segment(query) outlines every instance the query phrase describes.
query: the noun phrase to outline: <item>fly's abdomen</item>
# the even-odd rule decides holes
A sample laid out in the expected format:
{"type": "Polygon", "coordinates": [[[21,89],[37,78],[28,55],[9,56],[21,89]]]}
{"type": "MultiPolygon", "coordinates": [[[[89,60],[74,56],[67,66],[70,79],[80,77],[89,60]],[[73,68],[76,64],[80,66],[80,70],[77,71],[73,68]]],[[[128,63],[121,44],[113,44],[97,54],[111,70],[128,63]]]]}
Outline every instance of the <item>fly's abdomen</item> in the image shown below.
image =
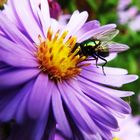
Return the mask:
{"type": "Polygon", "coordinates": [[[109,49],[105,46],[98,46],[96,49],[97,54],[100,56],[105,57],[109,56],[109,49]]]}

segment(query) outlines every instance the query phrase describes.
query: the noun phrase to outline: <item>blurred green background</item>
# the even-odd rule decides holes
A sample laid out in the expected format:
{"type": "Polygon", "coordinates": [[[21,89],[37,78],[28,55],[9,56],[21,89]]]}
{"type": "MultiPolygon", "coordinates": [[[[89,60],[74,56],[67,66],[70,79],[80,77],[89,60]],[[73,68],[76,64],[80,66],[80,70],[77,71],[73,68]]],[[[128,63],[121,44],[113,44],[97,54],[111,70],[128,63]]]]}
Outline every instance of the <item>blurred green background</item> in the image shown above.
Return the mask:
{"type": "MultiPolygon", "coordinates": [[[[119,54],[115,59],[107,63],[108,66],[119,67],[124,68],[128,70],[129,74],[136,74],[140,76],[140,31],[134,31],[130,29],[127,23],[123,25],[120,24],[118,20],[119,19],[117,11],[118,2],[120,2],[117,0],[58,0],[58,1],[62,8],[65,14],[66,13],[71,13],[75,10],[77,9],[80,11],[84,11],[84,10],[88,11],[89,15],[89,20],[91,20],[95,19],[100,21],[101,25],[107,24],[110,23],[116,23],[117,27],[120,31],[119,35],[113,39],[115,41],[129,45],[130,49],[127,51],[119,54]]],[[[140,92],[140,79],[138,79],[138,80],[132,83],[123,86],[122,89],[125,90],[131,90],[135,92],[135,94],[130,98],[124,100],[126,100],[131,103],[132,109],[132,113],[135,114],[140,114],[140,103],[138,103],[138,95],[140,92]]],[[[140,1],[138,0],[132,0],[132,2],[125,8],[128,9],[133,6],[137,7],[138,9],[137,16],[140,12],[140,1]]]]}

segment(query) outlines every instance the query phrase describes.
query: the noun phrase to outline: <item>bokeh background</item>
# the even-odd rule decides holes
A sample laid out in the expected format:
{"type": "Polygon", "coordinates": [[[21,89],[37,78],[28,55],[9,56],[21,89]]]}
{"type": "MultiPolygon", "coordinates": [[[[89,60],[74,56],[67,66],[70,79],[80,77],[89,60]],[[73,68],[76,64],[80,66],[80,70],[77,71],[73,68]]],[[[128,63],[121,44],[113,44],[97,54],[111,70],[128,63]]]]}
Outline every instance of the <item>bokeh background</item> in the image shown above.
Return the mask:
{"type": "MultiPolygon", "coordinates": [[[[64,14],[69,14],[73,12],[73,11],[77,9],[80,11],[84,11],[84,10],[88,11],[89,15],[89,20],[91,20],[95,19],[100,21],[101,25],[107,24],[110,23],[116,23],[117,27],[120,31],[119,35],[113,39],[115,41],[129,45],[130,49],[127,51],[119,54],[115,59],[107,63],[108,66],[119,67],[127,69],[130,74],[136,74],[140,76],[140,0],[58,0],[59,4],[60,4],[64,14]]],[[[140,100],[138,100],[138,95],[140,98],[140,79],[138,79],[138,80],[132,83],[123,86],[122,89],[125,90],[131,90],[135,92],[135,96],[134,94],[131,98],[124,99],[131,103],[132,108],[132,112],[134,115],[139,114],[140,114],[140,100]]]]}

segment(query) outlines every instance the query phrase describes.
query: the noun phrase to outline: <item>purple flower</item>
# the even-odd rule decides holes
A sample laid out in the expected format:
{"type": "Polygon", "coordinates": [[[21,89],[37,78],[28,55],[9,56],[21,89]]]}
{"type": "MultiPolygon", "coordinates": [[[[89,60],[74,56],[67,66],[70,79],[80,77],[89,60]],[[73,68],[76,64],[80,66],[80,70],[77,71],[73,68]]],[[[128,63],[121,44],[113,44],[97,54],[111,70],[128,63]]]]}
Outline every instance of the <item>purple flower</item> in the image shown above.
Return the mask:
{"type": "Polygon", "coordinates": [[[118,3],[118,10],[123,10],[133,1],[131,0],[124,0],[126,1],[122,0],[119,0],[118,3]]]}
{"type": "Polygon", "coordinates": [[[131,115],[128,116],[124,119],[118,119],[119,124],[120,128],[120,131],[119,132],[115,132],[114,135],[114,139],[112,140],[130,140],[134,139],[135,140],[139,140],[140,138],[140,123],[139,125],[140,120],[140,116],[129,116],[131,115]]]}
{"type": "MultiPolygon", "coordinates": [[[[9,0],[7,5],[4,11],[0,13],[0,82],[0,122],[7,122],[14,119],[16,122],[12,128],[10,140],[48,140],[54,138],[54,132],[56,128],[65,138],[73,140],[92,140],[90,139],[99,140],[100,137],[105,140],[111,140],[112,136],[111,131],[115,131],[118,130],[118,124],[115,116],[129,114],[131,111],[129,104],[122,100],[121,97],[131,96],[134,92],[126,91],[121,91],[113,88],[120,87],[124,84],[131,82],[137,79],[137,76],[133,75],[127,75],[127,70],[118,68],[104,67],[105,75],[104,74],[101,66],[96,67],[96,61],[79,54],[80,49],[78,46],[74,51],[73,49],[78,41],[79,43],[93,37],[101,41],[101,45],[105,45],[112,53],[106,60],[108,60],[113,57],[116,53],[128,49],[127,45],[115,43],[110,41],[118,32],[115,24],[112,24],[101,26],[97,20],[86,22],[88,16],[87,12],[83,12],[75,11],[72,15],[68,24],[63,25],[54,19],[50,18],[49,7],[46,0],[41,0],[40,8],[35,0],[22,0],[22,2],[18,0],[9,0]]],[[[105,61],[98,60],[98,64],[103,62],[105,61]]]]}
{"type": "Polygon", "coordinates": [[[48,0],[50,9],[50,14],[52,18],[58,19],[62,12],[61,8],[57,1],[58,0],[48,0]]]}
{"type": "Polygon", "coordinates": [[[122,24],[128,24],[128,27],[134,31],[140,31],[140,26],[139,24],[140,20],[140,16],[139,12],[138,7],[134,6],[129,7],[131,8],[127,7],[131,4],[131,0],[124,0],[126,1],[122,0],[119,0],[118,7],[118,11],[119,23],[122,24]]]}
{"type": "Polygon", "coordinates": [[[132,7],[125,11],[118,11],[119,21],[120,24],[126,24],[127,23],[131,20],[133,20],[133,19],[136,15],[138,11],[138,9],[137,8],[133,6],[134,7],[132,7]]]}
{"type": "Polygon", "coordinates": [[[128,23],[128,24],[131,30],[132,29],[134,31],[140,31],[140,23],[139,25],[140,21],[140,14],[138,14],[133,20],[128,23]]]}

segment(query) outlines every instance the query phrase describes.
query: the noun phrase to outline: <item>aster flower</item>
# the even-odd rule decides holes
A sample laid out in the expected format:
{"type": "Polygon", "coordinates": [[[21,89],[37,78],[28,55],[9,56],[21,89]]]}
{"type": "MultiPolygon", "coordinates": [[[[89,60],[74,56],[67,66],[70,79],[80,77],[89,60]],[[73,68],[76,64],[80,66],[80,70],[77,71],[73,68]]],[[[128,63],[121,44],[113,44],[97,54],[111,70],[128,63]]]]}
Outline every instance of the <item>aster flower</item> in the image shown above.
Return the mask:
{"type": "Polygon", "coordinates": [[[62,12],[61,8],[57,1],[55,0],[48,0],[50,9],[50,15],[53,15],[50,17],[57,19],[58,19],[62,12]]]}
{"type": "Polygon", "coordinates": [[[115,133],[114,132],[114,136],[113,140],[133,140],[131,139],[135,140],[139,140],[140,138],[140,123],[139,125],[140,120],[140,116],[135,116],[135,117],[130,115],[128,116],[124,119],[118,119],[119,124],[120,128],[120,131],[115,133]]]}
{"type": "Polygon", "coordinates": [[[132,29],[134,31],[140,31],[140,24],[139,26],[140,20],[140,14],[139,14],[131,21],[130,21],[128,25],[129,25],[130,29],[132,29]]]}
{"type": "Polygon", "coordinates": [[[120,24],[127,24],[130,20],[134,20],[133,19],[136,15],[138,11],[139,10],[135,7],[132,7],[127,10],[125,11],[118,11],[119,21],[120,24]]]}
{"type": "Polygon", "coordinates": [[[124,0],[126,1],[122,0],[119,0],[118,3],[118,10],[123,10],[130,4],[132,0],[124,0]]]}
{"type": "MultiPolygon", "coordinates": [[[[85,56],[78,54],[79,48],[73,50],[77,42],[80,43],[92,37],[102,40],[103,44],[106,44],[110,50],[112,49],[116,52],[128,49],[127,45],[109,42],[118,32],[115,24],[112,24],[101,26],[98,21],[94,21],[86,22],[88,16],[87,12],[78,13],[80,11],[75,11],[72,15],[68,24],[62,26],[59,22],[52,18],[50,16],[48,4],[46,0],[41,0],[40,8],[35,0],[23,0],[22,5],[20,0],[13,0],[9,1],[4,11],[0,13],[0,81],[2,81],[0,84],[0,122],[7,122],[11,120],[16,121],[12,127],[12,131],[10,136],[10,140],[48,140],[54,138],[54,132],[56,128],[56,123],[58,126],[58,131],[62,133],[67,139],[78,140],[90,139],[99,140],[100,137],[105,140],[111,140],[112,136],[111,131],[115,131],[118,130],[118,124],[115,116],[127,114],[131,112],[129,104],[122,100],[120,97],[132,96],[133,92],[127,91],[122,91],[112,88],[115,87],[120,87],[124,84],[131,82],[137,79],[137,76],[133,75],[127,75],[127,71],[123,69],[117,68],[104,67],[105,75],[103,73],[101,66],[96,67],[96,60],[89,60],[85,56]],[[108,32],[109,36],[104,36],[108,32]]],[[[105,60],[107,60],[114,56],[113,54],[105,60]]],[[[100,59],[98,63],[102,62],[100,59]]]]}
{"type": "Polygon", "coordinates": [[[132,1],[130,0],[124,0],[126,1],[122,0],[119,0],[118,7],[118,11],[119,23],[122,24],[128,24],[129,28],[133,30],[134,31],[139,31],[140,29],[139,23],[140,19],[140,16],[138,8],[135,6],[128,7],[130,6],[128,5],[130,5],[132,1]]]}

